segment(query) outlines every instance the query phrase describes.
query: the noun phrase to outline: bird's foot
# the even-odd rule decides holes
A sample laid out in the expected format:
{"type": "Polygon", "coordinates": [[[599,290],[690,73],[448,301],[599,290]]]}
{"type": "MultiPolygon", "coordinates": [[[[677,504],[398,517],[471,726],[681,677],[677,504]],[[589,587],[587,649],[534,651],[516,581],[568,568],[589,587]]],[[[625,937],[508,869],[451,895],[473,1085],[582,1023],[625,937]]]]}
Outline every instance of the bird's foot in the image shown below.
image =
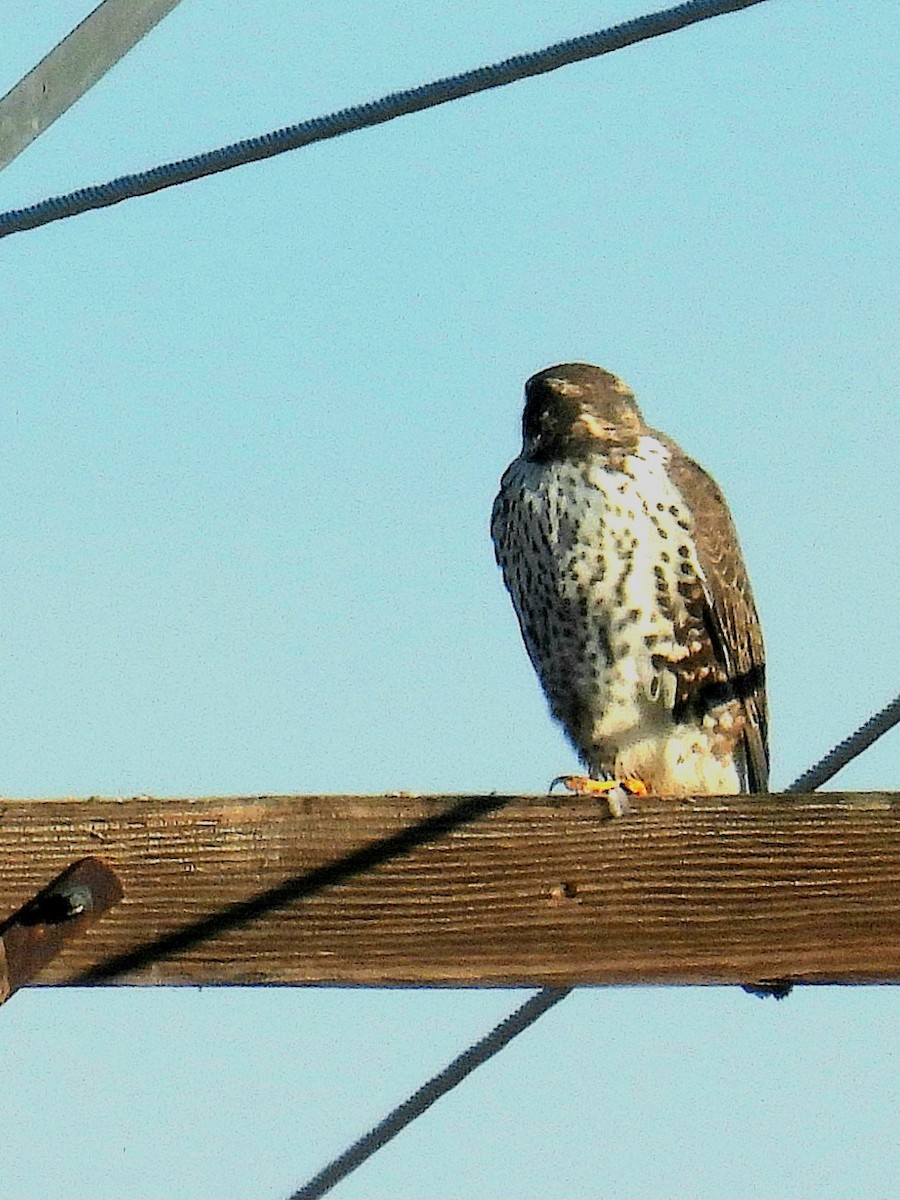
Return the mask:
{"type": "Polygon", "coordinates": [[[619,787],[631,796],[650,796],[650,790],[644,781],[636,777],[627,777],[623,779],[597,779],[585,776],[571,775],[555,777],[551,784],[551,791],[557,784],[561,784],[574,793],[585,796],[590,795],[603,795],[619,787]]]}
{"type": "Polygon", "coordinates": [[[600,780],[585,776],[568,775],[555,778],[550,785],[551,791],[557,784],[561,784],[568,790],[579,796],[600,796],[606,801],[611,816],[617,818],[628,814],[631,810],[631,797],[650,795],[649,789],[642,779],[631,777],[620,780],[614,778],[600,780]]]}

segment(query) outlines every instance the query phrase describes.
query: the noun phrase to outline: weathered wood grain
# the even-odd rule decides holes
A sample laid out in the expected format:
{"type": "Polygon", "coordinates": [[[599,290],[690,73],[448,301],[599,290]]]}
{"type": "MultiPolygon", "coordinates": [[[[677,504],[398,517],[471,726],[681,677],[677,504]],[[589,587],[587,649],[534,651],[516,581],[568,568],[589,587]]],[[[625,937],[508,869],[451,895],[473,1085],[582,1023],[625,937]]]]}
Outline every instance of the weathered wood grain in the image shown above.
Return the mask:
{"type": "Polygon", "coordinates": [[[565,797],[270,796],[206,799],[0,800],[0,917],[18,908],[70,862],[89,853],[103,857],[121,876],[126,898],[47,968],[38,983],[108,982],[154,984],[513,984],[719,983],[788,978],[800,981],[886,982],[900,980],[900,798],[887,793],[705,798],[692,802],[641,800],[634,814],[611,822],[596,801],[565,797]]]}

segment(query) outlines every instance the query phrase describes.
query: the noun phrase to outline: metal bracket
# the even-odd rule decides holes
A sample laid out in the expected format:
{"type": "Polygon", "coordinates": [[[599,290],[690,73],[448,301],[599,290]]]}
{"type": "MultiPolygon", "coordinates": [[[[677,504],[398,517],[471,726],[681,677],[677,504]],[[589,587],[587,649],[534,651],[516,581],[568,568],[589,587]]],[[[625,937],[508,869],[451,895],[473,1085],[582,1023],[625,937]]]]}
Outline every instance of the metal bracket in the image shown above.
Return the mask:
{"type": "Polygon", "coordinates": [[[123,898],[124,893],[120,880],[110,867],[98,857],[88,857],[72,864],[24,906],[0,924],[0,1004],[4,1003],[19,988],[30,981],[74,938],[80,935],[96,920],[123,898]]]}

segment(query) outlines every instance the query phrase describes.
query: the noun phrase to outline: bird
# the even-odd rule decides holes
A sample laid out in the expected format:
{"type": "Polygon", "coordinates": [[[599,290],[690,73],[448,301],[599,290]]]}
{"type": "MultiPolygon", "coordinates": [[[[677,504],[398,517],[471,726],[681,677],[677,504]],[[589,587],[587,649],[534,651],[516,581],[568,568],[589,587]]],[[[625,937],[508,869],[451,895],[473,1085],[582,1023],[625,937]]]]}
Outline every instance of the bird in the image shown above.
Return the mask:
{"type": "Polygon", "coordinates": [[[769,771],[764,647],[761,626],[733,520],[721,490],[708,473],[667,436],[646,424],[632,389],[613,373],[588,363],[564,363],[539,371],[526,382],[521,450],[503,474],[490,521],[495,554],[516,613],[524,642],[554,717],[561,724],[588,774],[559,777],[572,791],[607,793],[612,815],[619,815],[632,796],[682,797],[767,792],[769,771]]]}

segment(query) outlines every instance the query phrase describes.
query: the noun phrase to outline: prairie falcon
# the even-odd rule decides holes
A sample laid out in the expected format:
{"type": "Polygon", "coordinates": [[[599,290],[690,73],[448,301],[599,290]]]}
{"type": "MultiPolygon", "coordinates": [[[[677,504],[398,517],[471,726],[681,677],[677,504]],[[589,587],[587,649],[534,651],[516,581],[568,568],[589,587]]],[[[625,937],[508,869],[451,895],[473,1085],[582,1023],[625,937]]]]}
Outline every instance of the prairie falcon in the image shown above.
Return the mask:
{"type": "Polygon", "coordinates": [[[631,390],[616,376],[591,364],[569,363],[544,369],[526,382],[522,450],[503,475],[492,516],[491,531],[497,557],[519,621],[523,639],[551,707],[594,780],[639,780],[655,795],[676,797],[768,790],[767,717],[762,634],[735,528],[722,493],[709,475],[665,435],[647,426],[631,390]]]}

